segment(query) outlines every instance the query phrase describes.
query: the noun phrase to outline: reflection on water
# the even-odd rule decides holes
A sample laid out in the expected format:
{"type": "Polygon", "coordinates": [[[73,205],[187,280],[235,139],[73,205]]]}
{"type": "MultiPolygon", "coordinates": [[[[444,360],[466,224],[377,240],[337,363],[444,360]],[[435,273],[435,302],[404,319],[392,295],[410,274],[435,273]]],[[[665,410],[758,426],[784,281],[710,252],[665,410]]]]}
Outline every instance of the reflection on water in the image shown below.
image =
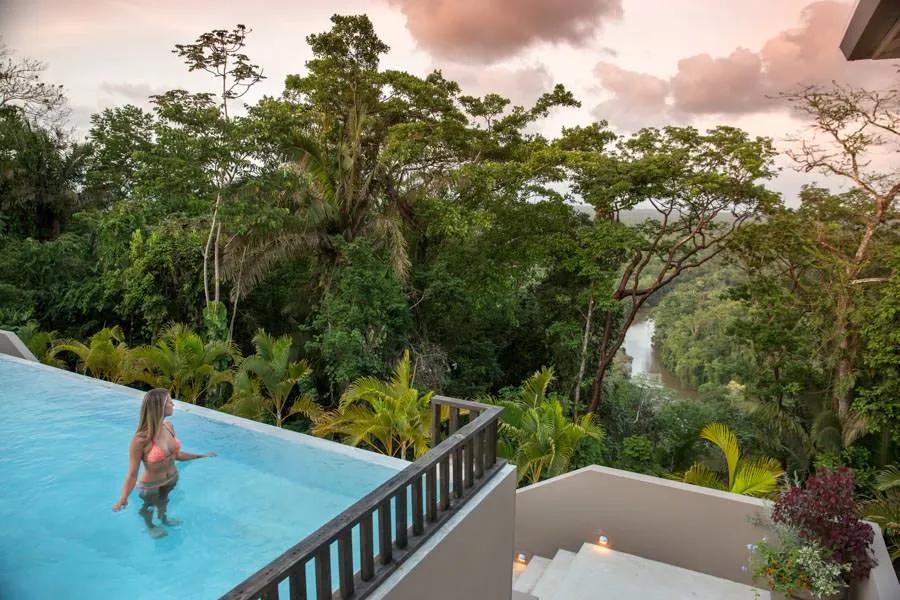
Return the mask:
{"type": "Polygon", "coordinates": [[[659,367],[657,358],[652,348],[652,339],[655,329],[655,322],[649,319],[638,317],[642,320],[635,321],[626,333],[623,345],[625,352],[632,359],[631,368],[632,377],[639,375],[653,373],[658,373],[659,367]]]}
{"type": "Polygon", "coordinates": [[[645,315],[639,315],[638,317],[628,330],[624,339],[623,348],[626,354],[632,359],[631,368],[632,377],[640,377],[672,391],[677,395],[684,398],[697,399],[698,395],[696,391],[686,387],[669,371],[662,364],[652,345],[652,340],[655,329],[655,323],[645,315]]]}

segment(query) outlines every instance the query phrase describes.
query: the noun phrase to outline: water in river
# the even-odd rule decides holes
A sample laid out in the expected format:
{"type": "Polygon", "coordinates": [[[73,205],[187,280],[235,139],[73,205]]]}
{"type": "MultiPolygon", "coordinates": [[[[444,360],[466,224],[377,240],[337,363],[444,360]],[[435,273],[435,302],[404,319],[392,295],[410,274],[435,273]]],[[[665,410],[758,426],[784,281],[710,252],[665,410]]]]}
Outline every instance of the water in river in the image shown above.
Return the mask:
{"type": "Polygon", "coordinates": [[[623,345],[623,349],[632,360],[631,367],[631,373],[633,378],[641,377],[645,380],[669,390],[681,397],[691,399],[699,398],[697,392],[684,386],[675,376],[663,366],[652,344],[653,335],[655,330],[655,322],[645,314],[639,316],[628,330],[623,345]]]}

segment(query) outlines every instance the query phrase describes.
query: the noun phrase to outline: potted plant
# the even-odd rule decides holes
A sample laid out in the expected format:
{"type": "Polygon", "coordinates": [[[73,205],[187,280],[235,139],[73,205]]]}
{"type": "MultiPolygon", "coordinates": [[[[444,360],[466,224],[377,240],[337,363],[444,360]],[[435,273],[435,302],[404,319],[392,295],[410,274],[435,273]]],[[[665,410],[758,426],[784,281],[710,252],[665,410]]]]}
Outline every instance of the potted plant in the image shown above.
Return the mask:
{"type": "Polygon", "coordinates": [[[752,553],[751,560],[751,573],[755,581],[764,581],[773,592],[773,600],[779,597],[803,600],[842,600],[846,597],[848,589],[844,577],[850,570],[850,563],[837,563],[829,551],[815,541],[803,539],[797,530],[788,526],[780,525],[775,527],[778,542],[770,544],[765,537],[761,542],[748,546],[752,553]]]}
{"type": "Polygon", "coordinates": [[[771,517],[777,540],[770,544],[765,537],[761,543],[751,545],[751,570],[755,580],[762,580],[775,592],[790,598],[828,600],[845,597],[853,580],[866,577],[876,563],[869,551],[875,532],[860,519],[858,509],[853,497],[854,483],[852,471],[843,468],[836,471],[821,469],[803,485],[792,485],[783,491],[773,507],[771,517]]]}

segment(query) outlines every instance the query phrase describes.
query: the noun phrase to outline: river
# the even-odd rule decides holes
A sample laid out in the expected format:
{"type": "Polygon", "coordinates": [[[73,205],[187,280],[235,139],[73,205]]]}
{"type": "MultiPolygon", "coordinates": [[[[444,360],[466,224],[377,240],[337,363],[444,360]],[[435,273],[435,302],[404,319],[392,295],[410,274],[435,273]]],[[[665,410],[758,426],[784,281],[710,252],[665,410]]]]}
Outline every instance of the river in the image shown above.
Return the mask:
{"type": "Polygon", "coordinates": [[[696,391],[684,386],[677,377],[663,366],[652,344],[652,340],[655,329],[655,322],[645,313],[638,315],[635,321],[628,330],[624,339],[623,348],[626,354],[632,359],[631,368],[632,378],[641,377],[672,392],[680,397],[688,399],[698,399],[699,395],[696,391]]]}

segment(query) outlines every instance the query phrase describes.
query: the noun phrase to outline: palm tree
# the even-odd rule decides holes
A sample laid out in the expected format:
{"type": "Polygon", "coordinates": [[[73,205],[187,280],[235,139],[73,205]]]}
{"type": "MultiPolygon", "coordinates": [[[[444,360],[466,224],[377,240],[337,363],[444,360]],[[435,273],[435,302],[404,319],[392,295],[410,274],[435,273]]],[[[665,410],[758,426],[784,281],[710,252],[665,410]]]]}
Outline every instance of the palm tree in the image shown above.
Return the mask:
{"type": "Polygon", "coordinates": [[[175,324],[165,329],[155,344],[136,350],[142,362],[143,372],[139,379],[148,384],[169,389],[173,396],[191,403],[197,403],[206,393],[219,384],[230,381],[233,375],[233,368],[226,366],[223,370],[222,365],[228,365],[240,361],[240,353],[232,343],[218,340],[204,342],[200,335],[181,324],[175,324]]]}
{"type": "Polygon", "coordinates": [[[882,529],[889,547],[890,556],[892,561],[900,560],[900,470],[897,466],[891,465],[882,470],[876,477],[876,494],[872,499],[862,502],[860,508],[865,518],[878,524],[882,529]]]}
{"type": "Polygon", "coordinates": [[[47,128],[33,122],[18,110],[0,111],[4,134],[4,147],[16,150],[0,154],[0,178],[4,184],[4,193],[0,200],[0,213],[11,216],[10,225],[20,229],[17,233],[24,237],[35,237],[42,241],[56,238],[70,216],[84,206],[85,196],[78,191],[91,150],[88,144],[68,144],[57,127],[47,128]]]}
{"type": "Polygon", "coordinates": [[[722,476],[703,463],[695,463],[681,476],[675,478],[687,483],[727,491],[738,494],[761,497],[769,495],[777,488],[779,478],[785,473],[778,461],[769,457],[750,459],[741,456],[736,435],[728,426],[722,423],[712,423],[704,427],[699,436],[713,443],[723,453],[727,467],[728,480],[723,480],[722,476]]]}
{"type": "Polygon", "coordinates": [[[138,355],[124,343],[124,335],[120,327],[116,326],[111,328],[104,328],[90,337],[87,345],[76,339],[66,339],[55,342],[46,356],[46,363],[55,364],[60,353],[68,352],[76,355],[76,370],[84,374],[124,385],[141,379],[138,355]]]}
{"type": "Polygon", "coordinates": [[[343,437],[345,443],[355,446],[362,444],[384,454],[406,458],[410,451],[417,457],[425,453],[429,444],[431,420],[430,400],[433,392],[421,393],[411,385],[415,375],[411,369],[409,352],[405,351],[388,381],[382,381],[372,377],[359,378],[350,385],[341,397],[338,409],[319,416],[312,431],[318,435],[337,434],[343,437]]]}
{"type": "Polygon", "coordinates": [[[833,411],[827,399],[814,395],[794,397],[794,402],[788,403],[747,398],[740,401],[738,405],[757,421],[766,433],[761,441],[767,452],[776,454],[782,458],[790,471],[810,472],[814,467],[815,458],[821,454],[840,453],[845,441],[842,436],[844,431],[841,421],[833,411]]]}
{"type": "Polygon", "coordinates": [[[557,399],[547,399],[547,390],[553,379],[553,371],[549,368],[543,368],[524,381],[518,395],[511,400],[484,399],[504,408],[501,418],[501,438],[498,452],[516,464],[520,481],[525,479],[530,483],[536,483],[544,476],[554,476],[564,473],[568,470],[573,455],[583,438],[587,437],[602,441],[604,434],[603,429],[593,422],[593,414],[585,414],[574,424],[565,416],[562,405],[557,399]]]}
{"type": "Polygon", "coordinates": [[[54,344],[54,340],[58,339],[58,335],[57,331],[45,331],[41,330],[38,323],[31,321],[18,329],[17,335],[37,359],[42,363],[58,367],[63,367],[64,365],[61,361],[50,356],[50,352],[53,348],[54,344]]]}
{"type": "Polygon", "coordinates": [[[295,387],[308,380],[312,372],[306,360],[290,361],[292,341],[288,335],[277,338],[272,337],[263,330],[259,330],[252,339],[257,353],[245,358],[242,362],[237,376],[234,382],[234,392],[231,401],[222,410],[259,420],[267,412],[273,416],[278,427],[282,427],[285,419],[296,414],[303,414],[312,418],[319,415],[320,410],[309,391],[301,392],[288,407],[288,400],[295,387]]]}
{"type": "MultiPolygon", "coordinates": [[[[274,267],[284,260],[298,256],[315,255],[323,266],[325,279],[339,261],[341,242],[350,242],[364,234],[388,249],[392,265],[399,277],[405,277],[409,266],[406,240],[401,229],[400,205],[410,200],[392,188],[388,194],[379,189],[379,180],[376,176],[382,169],[378,157],[367,156],[364,146],[367,118],[365,109],[355,105],[347,117],[338,141],[330,144],[313,138],[300,131],[295,131],[282,151],[299,180],[292,187],[299,187],[299,191],[287,198],[292,212],[285,221],[274,228],[264,225],[255,227],[229,241],[225,254],[225,275],[234,282],[232,300],[237,301],[265,279],[274,267]]],[[[253,185],[235,189],[238,194],[271,195],[270,204],[285,204],[284,185],[276,185],[273,189],[253,185]]]]}

